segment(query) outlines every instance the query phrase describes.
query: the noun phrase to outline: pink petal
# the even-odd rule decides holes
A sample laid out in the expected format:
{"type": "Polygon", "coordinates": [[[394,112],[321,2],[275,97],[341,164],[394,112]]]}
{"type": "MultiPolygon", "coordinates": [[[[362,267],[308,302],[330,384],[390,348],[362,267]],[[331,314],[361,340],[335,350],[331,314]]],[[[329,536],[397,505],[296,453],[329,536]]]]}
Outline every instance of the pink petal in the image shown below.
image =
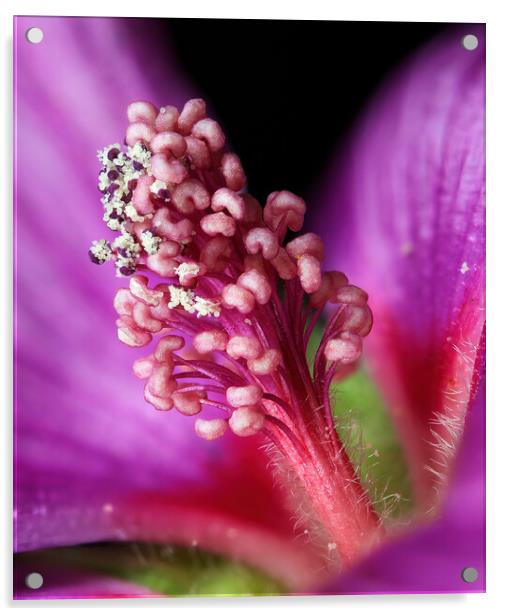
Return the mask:
{"type": "Polygon", "coordinates": [[[369,293],[376,324],[366,344],[366,354],[389,401],[406,449],[420,505],[428,506],[437,501],[439,488],[445,485],[476,383],[474,378],[483,354],[484,296],[484,60],[485,38],[482,26],[451,29],[408,62],[376,97],[339,161],[345,171],[339,175],[333,169],[320,201],[348,208],[349,218],[341,217],[339,226],[322,221],[321,231],[326,245],[336,245],[326,264],[349,273],[369,293]],[[479,48],[472,53],[461,46],[462,35],[472,32],[479,36],[479,48]]]}
{"type": "Polygon", "coordinates": [[[288,582],[304,584],[317,570],[314,559],[301,542],[296,541],[293,526],[255,439],[241,440],[233,436],[203,444],[184,417],[157,412],[145,403],[137,380],[131,372],[132,354],[116,340],[111,292],[111,272],[93,265],[86,256],[91,239],[102,236],[100,194],[96,189],[96,150],[124,133],[126,103],[143,98],[179,105],[194,94],[175,69],[165,41],[158,42],[154,22],[141,20],[16,17],[16,213],[15,468],[16,550],[24,550],[97,541],[146,538],[184,543],[195,540],[210,549],[231,554],[263,567],[288,582]],[[27,28],[36,24],[46,33],[41,45],[29,45],[24,39],[27,28]]]}

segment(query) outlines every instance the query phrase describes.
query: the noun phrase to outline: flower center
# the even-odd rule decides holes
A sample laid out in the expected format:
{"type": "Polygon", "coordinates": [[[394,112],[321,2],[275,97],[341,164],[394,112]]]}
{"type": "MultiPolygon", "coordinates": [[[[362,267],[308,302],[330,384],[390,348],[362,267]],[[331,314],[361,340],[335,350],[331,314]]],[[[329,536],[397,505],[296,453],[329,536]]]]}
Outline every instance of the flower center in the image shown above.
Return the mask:
{"type": "Polygon", "coordinates": [[[246,178],[238,156],[225,149],[225,137],[218,123],[207,117],[204,101],[191,99],[180,112],[171,106],[158,110],[150,103],[136,102],[129,105],[125,152],[115,143],[97,154],[103,166],[98,179],[107,227],[118,234],[114,240],[93,242],[89,255],[94,264],[113,260],[119,277],[130,277],[129,286],[118,290],[114,302],[118,315],[118,338],[129,347],[145,347],[157,339],[148,355],[134,361],[134,375],[145,381],[144,398],[160,412],[175,409],[186,416],[195,416],[195,432],[205,440],[217,439],[230,430],[241,438],[263,433],[290,464],[307,493],[330,541],[343,561],[352,560],[378,524],[335,431],[329,395],[331,381],[349,374],[361,356],[362,340],[373,323],[365,292],[349,283],[341,272],[322,272],[324,249],[321,239],[313,233],[305,233],[286,242],[287,231],[300,232],[307,206],[301,198],[286,190],[270,193],[264,208],[245,190],[246,178]],[[319,344],[312,372],[306,360],[307,344],[325,306],[335,307],[319,344]]]}

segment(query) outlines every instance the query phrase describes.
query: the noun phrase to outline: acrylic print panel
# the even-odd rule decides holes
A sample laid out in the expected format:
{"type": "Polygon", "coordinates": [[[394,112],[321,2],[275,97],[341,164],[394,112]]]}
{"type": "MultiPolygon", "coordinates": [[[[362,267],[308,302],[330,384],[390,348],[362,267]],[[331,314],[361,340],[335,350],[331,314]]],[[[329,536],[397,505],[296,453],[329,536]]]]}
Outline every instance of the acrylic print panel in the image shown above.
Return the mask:
{"type": "Polygon", "coordinates": [[[483,25],[19,17],[15,19],[15,517],[14,593],[17,599],[214,595],[481,592],[485,589],[484,532],[484,101],[485,33],[483,25]]]}

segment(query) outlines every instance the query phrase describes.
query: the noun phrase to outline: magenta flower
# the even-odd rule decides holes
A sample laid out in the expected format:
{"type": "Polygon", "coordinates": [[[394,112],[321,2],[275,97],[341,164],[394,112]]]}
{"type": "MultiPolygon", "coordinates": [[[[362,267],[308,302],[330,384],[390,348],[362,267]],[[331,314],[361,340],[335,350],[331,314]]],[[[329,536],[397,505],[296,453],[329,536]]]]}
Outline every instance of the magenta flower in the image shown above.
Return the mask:
{"type": "Polygon", "coordinates": [[[158,412],[175,409],[185,416],[200,415],[194,422],[196,435],[207,441],[222,437],[230,429],[238,437],[251,437],[261,433],[271,443],[292,476],[291,485],[300,485],[319,539],[341,564],[349,564],[378,538],[380,523],[337,436],[329,396],[330,382],[349,373],[360,357],[363,337],[369,333],[373,322],[365,293],[339,272],[321,272],[324,249],[320,237],[308,232],[286,242],[287,231],[298,232],[302,228],[306,206],[303,200],[287,190],[270,193],[264,208],[245,190],[246,178],[238,156],[226,150],[225,137],[219,124],[208,117],[203,99],[191,99],[180,112],[174,107],[157,108],[150,102],[136,102],[129,104],[125,152],[116,143],[106,147],[98,155],[102,166],[99,183],[107,226],[118,233],[114,240],[94,240],[89,252],[92,263],[101,264],[113,260],[118,277],[131,277],[128,288],[119,288],[114,299],[119,340],[130,347],[144,347],[157,340],[149,355],[138,358],[132,367],[137,378],[145,380],[144,397],[158,412]],[[313,329],[327,304],[338,305],[321,338],[311,373],[305,356],[313,329]]]}
{"type": "MultiPolygon", "coordinates": [[[[388,582],[373,584],[368,576],[377,562],[400,563],[417,541],[415,534],[381,548],[388,534],[336,435],[328,393],[331,380],[339,380],[355,367],[372,321],[366,294],[337,272],[322,273],[323,243],[313,232],[300,234],[306,205],[286,189],[272,194],[263,208],[245,191],[245,177],[238,157],[228,151],[220,125],[209,118],[202,101],[187,87],[172,66],[134,46],[129,35],[142,21],[38,19],[47,36],[39,49],[18,45],[33,20],[17,18],[17,160],[15,545],[17,552],[105,541],[159,542],[201,547],[255,565],[298,593],[317,588],[328,573],[346,569],[325,591],[399,590],[388,582]],[[323,314],[329,315],[312,371],[306,362],[306,348],[312,329],[323,314]],[[104,143],[114,144],[100,151],[104,222],[97,203],[95,150],[104,143]],[[121,146],[127,103],[140,98],[170,104],[159,110],[147,102],[129,105],[125,148],[121,146]],[[117,289],[110,268],[93,265],[112,260],[124,288],[117,289]],[[43,84],[44,66],[52,65],[56,82],[43,84]],[[114,70],[106,60],[114,53],[122,56],[121,70],[114,70]],[[104,72],[88,71],[90,54],[104,72]],[[59,57],[62,41],[69,53],[64,61],[59,57]],[[92,93],[83,109],[83,90],[92,93]],[[364,560],[375,544],[380,549],[364,560]]],[[[378,377],[390,398],[413,470],[423,508],[429,504],[432,485],[418,472],[442,447],[424,451],[430,416],[420,433],[411,424],[421,413],[420,399],[405,392],[430,386],[435,401],[451,376],[462,390],[458,405],[438,409],[435,439],[467,411],[476,356],[460,364],[439,346],[450,319],[458,343],[475,341],[481,326],[482,219],[479,200],[461,200],[459,188],[474,196],[484,177],[466,164],[479,164],[480,122],[466,123],[471,133],[456,152],[446,132],[438,144],[450,161],[461,160],[468,173],[455,187],[436,164],[433,176],[408,175],[414,194],[433,182],[456,188],[432,237],[436,251],[405,246],[421,272],[417,305],[421,320],[408,320],[414,285],[411,270],[394,256],[399,237],[380,226],[372,200],[365,205],[351,174],[347,201],[357,214],[343,224],[355,260],[328,251],[337,242],[322,230],[330,267],[345,268],[370,291],[376,320],[367,357],[379,350],[390,353],[383,323],[397,324],[393,359],[378,377]],[[421,353],[408,356],[424,370],[400,372],[413,339],[421,353]],[[436,284],[429,276],[435,253],[440,273],[436,284]],[[441,358],[441,372],[428,370],[434,353],[441,358]],[[462,241],[465,226],[475,238],[472,249],[462,241]],[[452,269],[458,259],[464,272],[458,279],[452,269]],[[431,314],[432,298],[438,297],[437,313],[431,314]],[[455,302],[440,307],[451,292],[455,302]]],[[[420,92],[427,74],[433,79],[444,53],[456,80],[440,93],[433,89],[438,113],[457,122],[459,105],[451,93],[481,82],[479,67],[458,67],[476,57],[449,53],[443,44],[419,56],[420,92]]],[[[379,207],[385,203],[373,186],[377,165],[387,156],[374,136],[390,119],[386,103],[398,116],[403,94],[400,86],[385,95],[386,104],[368,124],[376,155],[358,138],[355,158],[379,207]]],[[[38,596],[61,596],[65,583],[81,597],[148,593],[143,589],[65,572],[48,563],[48,589],[38,596]]],[[[476,524],[453,524],[468,474],[466,468],[454,477],[439,524],[455,530],[453,546],[472,527],[475,552],[481,550],[481,510],[474,511],[476,524]]],[[[385,196],[403,230],[414,214],[411,199],[393,200],[385,196]]],[[[426,119],[429,102],[408,105],[415,125],[426,119]]],[[[389,155],[403,157],[404,132],[388,140],[389,155]]],[[[433,145],[427,130],[427,143],[409,157],[414,170],[433,145]]],[[[427,229],[432,218],[431,200],[415,206],[427,212],[427,229]]],[[[17,568],[18,588],[28,570],[25,562],[17,568]]],[[[451,581],[455,564],[442,566],[451,581]]],[[[414,580],[398,580],[410,591],[414,580]]],[[[326,204],[336,203],[334,187],[326,204]]],[[[20,598],[34,595],[18,590],[20,598]]]]}

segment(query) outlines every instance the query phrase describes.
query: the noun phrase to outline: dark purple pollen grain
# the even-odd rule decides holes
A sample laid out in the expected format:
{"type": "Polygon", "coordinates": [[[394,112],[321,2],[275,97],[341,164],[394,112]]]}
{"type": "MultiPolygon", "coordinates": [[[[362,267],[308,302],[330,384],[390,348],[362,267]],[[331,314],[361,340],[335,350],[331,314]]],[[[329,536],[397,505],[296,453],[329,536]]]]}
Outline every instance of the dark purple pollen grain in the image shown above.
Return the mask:
{"type": "Polygon", "coordinates": [[[135,179],[133,179],[128,182],[127,186],[130,191],[132,191],[136,188],[137,184],[137,180],[135,179]]]}
{"type": "Polygon", "coordinates": [[[120,152],[120,150],[116,148],[112,148],[109,152],[108,151],[107,158],[112,161],[117,157],[120,152]]]}
{"type": "Polygon", "coordinates": [[[132,198],[132,192],[129,192],[122,197],[122,201],[126,204],[130,203],[130,202],[132,198]]]}
{"type": "Polygon", "coordinates": [[[111,169],[107,174],[108,179],[110,180],[114,180],[118,178],[119,176],[119,174],[117,170],[111,169]]]}
{"type": "Polygon", "coordinates": [[[103,262],[103,261],[99,259],[96,255],[95,256],[91,250],[88,253],[90,259],[92,263],[97,264],[102,264],[103,262]]]}
{"type": "Polygon", "coordinates": [[[139,162],[134,160],[133,163],[133,167],[136,171],[140,171],[143,170],[144,167],[142,163],[139,162]]]}
{"type": "Polygon", "coordinates": [[[170,195],[168,190],[164,189],[160,189],[157,194],[160,198],[165,200],[169,199],[169,197],[170,195]]]}
{"type": "Polygon", "coordinates": [[[122,266],[119,270],[121,274],[125,276],[129,276],[133,274],[135,272],[135,268],[134,267],[126,266],[122,266]]]}
{"type": "Polygon", "coordinates": [[[118,248],[120,249],[117,249],[117,253],[125,258],[127,258],[131,255],[129,253],[126,249],[122,248],[118,248]]]}
{"type": "Polygon", "coordinates": [[[111,183],[107,189],[108,194],[112,194],[119,188],[119,184],[116,183],[111,183]]]}
{"type": "Polygon", "coordinates": [[[114,209],[110,212],[109,217],[109,218],[114,219],[118,218],[118,214],[117,210],[114,209]]]}

